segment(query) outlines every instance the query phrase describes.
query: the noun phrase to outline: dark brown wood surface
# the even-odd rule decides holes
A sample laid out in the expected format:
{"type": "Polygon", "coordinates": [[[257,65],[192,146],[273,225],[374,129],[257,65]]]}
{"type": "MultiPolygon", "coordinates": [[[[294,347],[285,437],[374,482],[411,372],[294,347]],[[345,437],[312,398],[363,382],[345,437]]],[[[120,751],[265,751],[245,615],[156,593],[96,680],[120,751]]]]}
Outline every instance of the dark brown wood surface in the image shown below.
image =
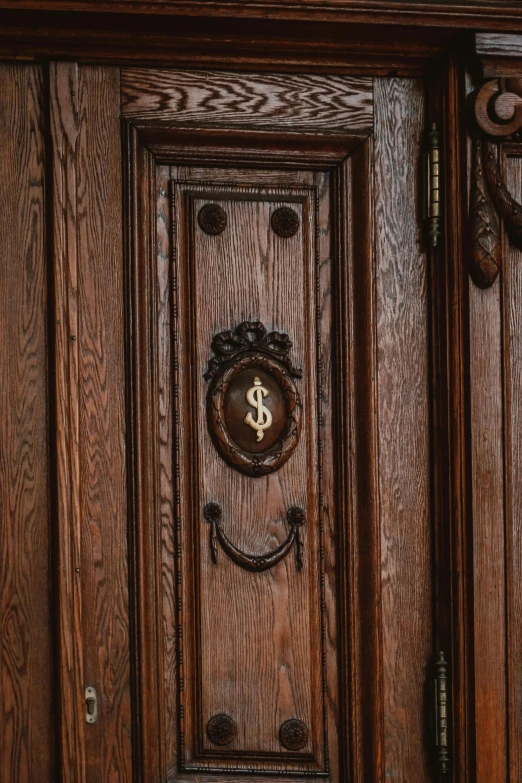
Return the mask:
{"type": "Polygon", "coordinates": [[[307,0],[303,2],[271,3],[264,0],[249,0],[245,3],[238,0],[226,0],[220,3],[210,0],[112,0],[102,3],[95,0],[23,0],[3,0],[0,7],[9,8],[70,10],[105,12],[184,15],[264,18],[268,15],[285,19],[332,19],[336,21],[347,20],[375,24],[398,24],[451,26],[480,29],[485,27],[509,31],[522,28],[519,4],[513,0],[477,0],[473,2],[441,2],[437,0],[371,0],[307,0]]]}
{"type": "MultiPolygon", "coordinates": [[[[307,160],[304,149],[286,161],[278,150],[277,123],[269,152],[254,148],[257,171],[241,171],[224,165],[227,154],[247,166],[255,131],[244,129],[241,150],[234,150],[237,135],[226,148],[220,135],[215,151],[201,130],[195,130],[190,151],[168,112],[155,107],[154,124],[129,133],[131,203],[139,208],[130,224],[147,230],[131,230],[134,306],[140,322],[136,335],[135,366],[137,461],[146,470],[137,472],[136,529],[140,541],[139,572],[148,582],[139,588],[139,615],[145,620],[140,679],[145,770],[168,770],[172,779],[180,778],[178,736],[191,753],[204,754],[226,769],[241,765],[242,748],[275,753],[270,677],[250,674],[253,648],[261,650],[256,669],[269,672],[279,625],[258,610],[256,627],[249,628],[249,619],[265,593],[256,594],[244,619],[242,605],[256,576],[239,570],[219,550],[217,566],[211,562],[206,524],[199,507],[208,499],[219,500],[228,534],[241,548],[253,553],[269,548],[263,518],[253,512],[261,504],[280,542],[282,535],[272,503],[280,496],[278,476],[251,480],[223,464],[206,434],[204,373],[211,335],[245,318],[271,317],[267,308],[277,305],[278,328],[298,317],[302,283],[285,286],[282,299],[276,281],[286,279],[271,262],[270,228],[262,213],[264,190],[284,180],[270,171],[271,159],[290,169],[307,160]],[[229,760],[219,760],[205,736],[207,716],[222,710],[239,718],[240,728],[229,760]],[[230,223],[224,235],[208,237],[197,227],[196,212],[205,196],[225,206],[230,223]],[[200,162],[199,168],[159,164],[139,145],[142,136],[162,162],[190,155],[200,162]],[[171,243],[169,180],[176,185],[175,265],[170,273],[171,243]],[[163,534],[162,599],[158,606],[159,528],[146,532],[161,514],[163,534]],[[268,500],[251,505],[249,482],[258,483],[268,500]],[[152,702],[164,707],[158,718],[146,707],[152,702]],[[172,284],[176,303],[172,322],[169,301],[172,284]],[[175,597],[176,570],[182,580],[178,602],[175,597]],[[196,462],[189,456],[197,440],[201,443],[196,462]],[[165,345],[168,327],[174,330],[174,343],[165,345]],[[242,622],[243,642],[237,642],[237,624],[242,622]],[[217,569],[224,569],[228,579],[221,584],[217,569]],[[255,259],[258,252],[262,261],[257,276],[255,259]],[[176,695],[181,675],[184,691],[176,695]],[[258,694],[251,709],[250,692],[258,694]],[[237,668],[243,649],[243,671],[237,668]],[[194,323],[198,337],[190,341],[194,323]],[[195,490],[202,481],[206,494],[195,490]]],[[[377,80],[379,116],[373,138],[336,169],[332,208],[339,243],[334,250],[348,262],[332,269],[334,345],[344,364],[334,364],[334,419],[323,421],[335,434],[336,470],[324,472],[342,498],[337,547],[347,567],[338,583],[334,559],[330,560],[326,588],[329,672],[342,656],[342,719],[329,721],[331,775],[336,779],[335,742],[340,746],[342,775],[381,781],[387,773],[400,779],[432,779],[432,742],[429,727],[435,637],[432,481],[436,481],[431,451],[430,320],[428,267],[419,225],[411,219],[419,200],[416,163],[425,125],[424,85],[421,81],[377,80]],[[336,600],[344,622],[340,637],[332,631],[336,600]]],[[[296,629],[285,637],[285,649],[294,649],[288,672],[303,672],[310,664],[296,629]]],[[[283,174],[295,189],[310,184],[309,173],[283,174]]],[[[300,481],[291,458],[280,474],[295,488],[300,481]]],[[[147,101],[150,94],[141,69],[138,74],[143,96],[132,101],[147,101]]],[[[299,706],[300,690],[292,676],[291,699],[299,706]]],[[[266,763],[260,755],[249,762],[252,771],[266,763]]],[[[282,567],[291,586],[292,566],[286,560],[282,567]]],[[[284,255],[289,270],[294,262],[291,249],[284,255]]],[[[288,608],[299,616],[300,608],[291,602],[288,608]]],[[[309,153],[308,162],[317,167],[317,158],[309,153]]],[[[331,700],[336,690],[329,675],[331,700]]],[[[318,234],[328,243],[328,230],[318,234]]]]}
{"type": "Polygon", "coordinates": [[[159,121],[177,126],[263,130],[269,129],[281,132],[347,135],[366,132],[373,122],[372,81],[368,78],[280,74],[241,74],[230,72],[191,72],[143,69],[122,71],[122,114],[137,125],[159,121]]]}
{"type": "Polygon", "coordinates": [[[42,73],[39,66],[1,64],[0,69],[0,141],[3,153],[0,182],[0,243],[2,254],[0,268],[0,781],[4,783],[54,780],[51,631],[52,625],[50,555],[51,542],[48,397],[48,353],[44,151],[45,147],[44,92],[42,73]]]}
{"type": "Polygon", "coordinates": [[[424,91],[422,82],[378,79],[375,83],[375,125],[374,158],[375,183],[373,237],[375,255],[377,358],[375,382],[378,408],[378,468],[380,523],[381,606],[383,759],[385,774],[391,780],[431,780],[427,736],[425,688],[433,653],[433,604],[431,518],[430,401],[428,339],[428,299],[427,266],[419,223],[413,219],[418,202],[414,163],[424,129],[424,91]]]}
{"type": "Polygon", "coordinates": [[[81,68],[75,64],[51,65],[51,108],[54,178],[54,273],[55,297],[58,509],[60,628],[61,748],[63,781],[127,779],[131,776],[131,734],[125,440],[122,225],[121,220],[121,158],[119,114],[119,71],[111,68],[81,68]],[[97,689],[99,717],[96,725],[86,725],[84,689],[88,685],[97,689]]]}
{"type": "Polygon", "coordinates": [[[501,287],[496,285],[483,292],[471,284],[469,293],[470,323],[470,384],[472,461],[471,467],[473,528],[473,571],[474,653],[477,781],[506,780],[507,772],[506,718],[507,714],[506,687],[505,567],[504,461],[503,448],[502,348],[501,287]]]}
{"type": "MultiPolygon", "coordinates": [[[[505,247],[506,268],[503,275],[504,312],[503,318],[504,394],[505,418],[504,452],[506,475],[505,489],[506,527],[506,587],[507,693],[508,747],[509,751],[507,780],[511,783],[519,779],[522,774],[522,568],[522,361],[522,327],[521,314],[522,292],[522,251],[519,245],[509,242],[506,236],[505,247]]],[[[522,150],[518,144],[504,159],[504,173],[507,186],[516,199],[522,202],[522,150]]]]}
{"type": "Polygon", "coordinates": [[[472,578],[468,541],[470,533],[468,510],[469,442],[469,416],[467,379],[468,357],[468,313],[467,306],[468,270],[462,262],[468,249],[467,222],[463,216],[467,215],[465,149],[461,143],[467,117],[463,98],[465,77],[463,65],[456,56],[448,63],[444,87],[440,98],[443,109],[445,138],[444,171],[444,202],[446,215],[443,252],[432,267],[432,275],[438,282],[438,303],[432,315],[437,321],[432,341],[436,357],[436,376],[439,386],[439,413],[436,438],[442,480],[438,495],[441,518],[439,522],[450,541],[447,559],[439,563],[439,571],[450,572],[451,588],[440,596],[444,603],[439,609],[451,621],[438,628],[437,648],[444,650],[452,648],[451,664],[452,684],[452,756],[454,781],[474,780],[472,744],[473,731],[471,682],[472,656],[468,631],[471,595],[469,582],[472,578]]]}
{"type": "MultiPolygon", "coordinates": [[[[333,509],[333,494],[324,487],[323,477],[332,471],[320,466],[328,446],[319,442],[317,399],[328,399],[326,368],[318,375],[316,335],[319,324],[310,318],[328,307],[328,277],[323,284],[316,278],[330,256],[327,244],[324,256],[316,257],[315,234],[328,234],[327,183],[310,181],[309,189],[299,188],[293,176],[275,178],[261,187],[258,174],[250,172],[250,186],[211,185],[218,173],[207,172],[208,184],[186,183],[176,187],[176,246],[179,320],[179,433],[192,430],[198,449],[193,455],[180,443],[176,449],[181,465],[181,519],[202,519],[197,533],[181,524],[184,620],[184,697],[187,753],[198,755],[192,743],[213,749],[204,736],[191,736],[196,718],[204,728],[211,715],[222,712],[234,715],[238,726],[236,752],[280,755],[279,728],[284,721],[297,716],[308,726],[311,743],[300,767],[325,767],[322,682],[321,583],[324,512],[318,498],[333,509]],[[293,344],[292,361],[303,370],[303,381],[296,381],[303,400],[303,431],[300,443],[288,462],[273,475],[254,479],[229,468],[211,444],[206,426],[205,405],[207,385],[203,378],[213,334],[246,320],[259,320],[270,328],[289,332],[293,344]],[[306,522],[302,532],[306,556],[300,573],[291,554],[280,565],[260,576],[241,570],[220,552],[217,565],[212,565],[201,509],[209,500],[217,500],[223,508],[223,523],[229,537],[244,551],[261,554],[279,545],[286,536],[286,510],[294,504],[305,508],[306,522]],[[228,214],[227,230],[218,237],[208,236],[197,226],[196,213],[208,200],[223,204],[228,214]],[[302,228],[292,239],[279,238],[270,227],[270,216],[277,207],[290,203],[299,216],[302,228]],[[187,321],[190,301],[199,303],[192,319],[187,321]],[[189,553],[193,546],[197,552],[195,564],[190,564],[189,553]],[[192,688],[198,695],[198,707],[189,698],[192,688]],[[317,213],[325,219],[325,227],[316,226],[317,213]],[[192,643],[190,628],[201,628],[192,643]],[[198,575],[194,585],[186,569],[198,575]],[[183,340],[184,333],[192,335],[190,345],[183,340]],[[188,388],[186,380],[197,369],[188,388]]],[[[292,763],[282,758],[275,760],[276,769],[292,769],[292,763]]],[[[229,170],[220,179],[238,182],[240,174],[229,170]]],[[[239,755],[237,768],[245,768],[239,755]]],[[[332,438],[327,430],[321,440],[332,438]]]]}

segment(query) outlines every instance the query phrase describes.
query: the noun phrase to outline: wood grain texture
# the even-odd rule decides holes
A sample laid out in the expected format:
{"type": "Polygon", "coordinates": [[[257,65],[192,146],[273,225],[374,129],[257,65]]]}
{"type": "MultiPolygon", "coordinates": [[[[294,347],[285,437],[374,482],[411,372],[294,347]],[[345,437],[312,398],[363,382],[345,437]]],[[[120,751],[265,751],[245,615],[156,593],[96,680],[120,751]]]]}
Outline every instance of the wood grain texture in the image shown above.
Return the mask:
{"type": "Polygon", "coordinates": [[[131,779],[129,635],[125,447],[122,226],[121,221],[121,159],[119,113],[119,71],[108,68],[79,68],[75,63],[51,65],[52,126],[55,188],[55,286],[58,491],[61,686],[62,692],[62,778],[70,781],[131,779]],[[94,726],[85,726],[84,686],[94,686],[99,696],[99,720],[94,726]]]}
{"type": "Polygon", "coordinates": [[[3,57],[40,56],[77,59],[83,62],[134,63],[142,67],[145,63],[184,69],[215,68],[240,72],[266,70],[274,72],[353,74],[385,74],[395,68],[399,74],[421,75],[427,63],[443,54],[453,33],[447,30],[396,27],[392,36],[386,27],[354,25],[348,20],[311,23],[273,18],[230,20],[226,18],[160,16],[151,14],[131,14],[119,16],[81,12],[38,11],[31,13],[15,10],[2,10],[0,17],[0,53],[3,57]]]}
{"type": "Polygon", "coordinates": [[[355,133],[367,133],[372,127],[372,95],[370,78],[300,75],[218,73],[206,71],[192,72],[140,69],[122,71],[122,111],[124,116],[138,124],[159,119],[177,126],[190,126],[235,129],[268,130],[281,132],[349,135],[355,133]]]}
{"type": "Polygon", "coordinates": [[[113,0],[107,2],[93,0],[9,0],[1,0],[0,8],[38,9],[42,8],[72,11],[92,11],[112,13],[171,14],[179,15],[265,18],[269,16],[277,18],[321,20],[327,19],[375,24],[413,25],[480,29],[486,27],[508,31],[522,30],[519,4],[511,0],[477,0],[473,2],[444,3],[437,0],[371,0],[305,0],[283,4],[258,0],[250,0],[246,3],[239,0],[228,0],[218,3],[213,0],[113,0]]]}
{"type": "Polygon", "coordinates": [[[522,58],[522,35],[512,35],[505,33],[480,32],[475,34],[475,51],[478,56],[482,58],[484,56],[505,57],[522,58]]]}
{"type": "Polygon", "coordinates": [[[476,767],[476,783],[507,780],[506,696],[505,555],[505,539],[502,373],[502,328],[501,291],[499,285],[482,292],[471,283],[469,291],[471,455],[471,508],[473,520],[473,589],[476,767]]]}
{"type": "MultiPolygon", "coordinates": [[[[447,534],[450,538],[451,590],[444,595],[447,605],[442,610],[451,614],[450,626],[438,628],[437,649],[447,649],[451,643],[452,728],[452,765],[455,781],[462,783],[473,779],[472,731],[471,636],[469,632],[471,568],[469,546],[469,496],[467,490],[470,465],[469,454],[469,413],[467,391],[467,350],[468,318],[466,294],[468,283],[467,270],[462,262],[465,257],[467,244],[466,227],[467,202],[465,190],[466,174],[466,155],[460,141],[467,120],[464,96],[465,73],[459,58],[453,57],[448,64],[441,100],[445,126],[444,166],[445,176],[444,200],[446,220],[442,261],[438,259],[431,274],[437,275],[440,306],[434,312],[434,317],[439,319],[440,391],[441,403],[439,432],[442,475],[441,500],[442,526],[448,520],[447,534]]],[[[438,567],[443,571],[448,569],[444,560],[438,567]]]]}
{"type": "Polygon", "coordinates": [[[374,218],[373,211],[373,137],[369,138],[340,169],[341,187],[346,193],[346,208],[338,201],[336,219],[345,224],[340,233],[340,255],[348,260],[337,269],[338,302],[338,357],[334,382],[342,392],[343,407],[339,422],[339,472],[349,478],[341,490],[342,505],[338,516],[346,521],[339,529],[340,560],[349,564],[341,572],[340,578],[345,585],[341,593],[340,612],[345,630],[339,637],[342,666],[342,680],[349,692],[344,697],[348,706],[341,742],[347,756],[344,762],[352,780],[382,781],[384,774],[384,741],[381,556],[378,471],[378,400],[375,380],[377,367],[376,280],[373,245],[374,218]]]}
{"type": "Polygon", "coordinates": [[[426,737],[427,704],[424,693],[433,652],[432,532],[431,522],[430,403],[428,353],[428,314],[426,258],[421,246],[420,222],[414,219],[419,201],[415,167],[424,127],[423,84],[415,81],[377,79],[375,83],[375,121],[374,160],[375,194],[374,248],[376,269],[378,434],[381,548],[384,742],[384,767],[387,780],[431,780],[426,737]]]}
{"type": "Polygon", "coordinates": [[[0,69],[0,141],[2,148],[2,175],[0,179],[0,246],[2,250],[0,269],[0,686],[0,781],[4,783],[54,780],[52,701],[50,531],[47,342],[47,282],[45,249],[44,134],[43,81],[40,66],[1,64],[0,69]]]}
{"type": "MultiPolygon", "coordinates": [[[[522,601],[522,357],[522,322],[521,318],[522,290],[522,251],[517,246],[506,241],[504,249],[506,261],[503,283],[503,331],[505,428],[504,439],[506,510],[506,600],[507,604],[506,625],[508,659],[506,672],[507,680],[508,732],[509,762],[507,780],[512,783],[519,780],[522,775],[522,601]]],[[[504,155],[503,166],[507,187],[520,200],[522,196],[522,150],[519,145],[512,155],[504,155]]]]}
{"type": "MultiPolygon", "coordinates": [[[[328,472],[317,465],[327,452],[318,453],[316,399],[328,397],[317,376],[316,324],[309,314],[322,313],[328,306],[327,284],[315,280],[321,265],[314,257],[316,207],[326,222],[328,207],[315,202],[314,190],[287,189],[282,176],[273,176],[273,188],[261,187],[252,171],[251,187],[182,183],[176,188],[175,216],[176,278],[179,286],[178,311],[182,314],[177,326],[180,383],[178,409],[180,433],[192,431],[191,439],[198,451],[187,451],[184,436],[179,444],[183,591],[184,730],[186,767],[281,770],[325,768],[322,683],[320,550],[322,531],[320,496],[330,509],[333,495],[322,483],[328,472]],[[288,331],[293,342],[292,361],[303,368],[302,397],[308,401],[303,410],[303,435],[291,459],[276,473],[256,480],[228,468],[209,441],[205,415],[206,383],[203,379],[213,335],[242,321],[259,319],[270,328],[288,331]],[[306,524],[302,532],[306,554],[301,573],[290,556],[272,570],[256,576],[241,570],[220,553],[217,565],[211,564],[207,527],[202,515],[203,505],[212,499],[221,503],[226,534],[242,549],[252,553],[263,552],[280,544],[286,536],[285,510],[293,504],[306,508],[306,524]],[[218,760],[203,731],[211,715],[224,712],[234,717],[239,731],[229,759],[218,760]],[[301,760],[283,756],[278,734],[281,723],[296,716],[307,724],[311,737],[301,760]],[[218,201],[228,213],[227,230],[217,237],[204,235],[194,219],[200,207],[208,201],[218,201]],[[291,202],[303,224],[296,236],[282,240],[270,228],[270,214],[279,206],[291,202]],[[187,519],[201,520],[193,531],[183,521],[187,519]],[[199,305],[189,317],[191,300],[199,305]],[[195,562],[191,565],[190,552],[195,551],[195,562]]],[[[227,179],[237,182],[238,172],[227,171],[227,179]]],[[[321,183],[319,192],[324,199],[329,188],[321,183]]],[[[327,374],[328,364],[322,360],[322,374],[327,374]]],[[[335,680],[335,670],[328,675],[335,680]]]]}

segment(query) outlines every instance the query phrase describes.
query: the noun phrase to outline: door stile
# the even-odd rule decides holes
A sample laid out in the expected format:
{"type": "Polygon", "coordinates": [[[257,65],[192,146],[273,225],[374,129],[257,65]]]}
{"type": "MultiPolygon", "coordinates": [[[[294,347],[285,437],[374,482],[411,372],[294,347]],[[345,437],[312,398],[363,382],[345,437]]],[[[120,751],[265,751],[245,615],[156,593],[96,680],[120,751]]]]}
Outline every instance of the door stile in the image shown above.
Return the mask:
{"type": "Polygon", "coordinates": [[[125,458],[125,381],[123,321],[123,280],[121,208],[121,148],[119,118],[119,68],[84,67],[74,63],[50,63],[51,134],[53,165],[53,255],[56,412],[56,511],[58,619],[58,673],[60,706],[60,750],[63,781],[86,782],[94,777],[104,782],[116,775],[126,781],[131,775],[127,522],[125,458]],[[86,694],[96,694],[96,719],[89,715],[86,694]]]}
{"type": "Polygon", "coordinates": [[[157,462],[158,409],[156,303],[157,299],[156,278],[151,261],[155,252],[155,163],[153,155],[143,144],[137,130],[127,122],[122,122],[125,154],[126,272],[126,290],[128,337],[127,347],[129,434],[128,467],[131,478],[129,485],[129,529],[131,560],[131,589],[134,696],[134,773],[138,781],[163,780],[167,774],[163,750],[164,746],[163,669],[160,648],[162,639],[161,606],[161,547],[160,526],[149,522],[158,518],[159,490],[155,466],[157,462]]]}
{"type": "Polygon", "coordinates": [[[80,568],[82,557],[80,498],[79,429],[80,406],[79,373],[78,313],[77,188],[78,173],[77,147],[79,131],[79,88],[78,65],[74,63],[50,63],[51,126],[53,159],[54,336],[56,421],[56,453],[58,568],[58,589],[59,601],[58,640],[60,699],[60,740],[61,772],[64,783],[86,783],[84,702],[84,684],[82,606],[80,568]]]}
{"type": "MultiPolygon", "coordinates": [[[[471,534],[469,501],[470,479],[470,449],[468,288],[466,262],[468,245],[465,233],[467,206],[465,182],[467,178],[466,149],[466,120],[464,86],[465,76],[464,69],[457,57],[451,56],[446,63],[441,98],[443,136],[444,206],[445,222],[439,281],[440,299],[439,319],[444,337],[441,343],[441,368],[440,372],[442,461],[447,458],[447,471],[444,477],[445,497],[443,501],[444,527],[449,538],[449,561],[451,568],[448,602],[451,661],[452,764],[455,783],[464,783],[474,779],[472,741],[472,657],[470,628],[472,607],[470,572],[471,567],[469,543],[471,534]]],[[[439,570],[445,569],[445,562],[440,562],[439,570]]]]}

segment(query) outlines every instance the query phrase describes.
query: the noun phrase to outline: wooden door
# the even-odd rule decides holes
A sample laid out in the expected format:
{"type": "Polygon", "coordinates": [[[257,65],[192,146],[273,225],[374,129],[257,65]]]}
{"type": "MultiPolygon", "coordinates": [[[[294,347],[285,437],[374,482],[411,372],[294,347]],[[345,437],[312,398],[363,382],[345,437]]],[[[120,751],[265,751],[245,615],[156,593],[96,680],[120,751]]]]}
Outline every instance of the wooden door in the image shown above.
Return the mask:
{"type": "Polygon", "coordinates": [[[122,112],[125,123],[130,317],[129,365],[132,369],[132,469],[136,607],[141,774],[145,780],[295,779],[428,781],[437,773],[430,724],[436,644],[435,551],[443,535],[433,507],[434,453],[431,431],[433,396],[430,357],[431,281],[419,212],[419,163],[426,121],[425,86],[421,81],[334,76],[123,69],[121,76],[122,112]],[[248,415],[267,430],[249,426],[248,415]]]}
{"type": "Polygon", "coordinates": [[[4,652],[0,661],[2,683],[0,779],[84,781],[304,781],[432,781],[438,774],[432,720],[434,663],[440,649],[451,663],[447,520],[443,517],[446,458],[438,427],[444,415],[441,366],[446,340],[439,327],[444,306],[442,252],[431,251],[422,225],[420,162],[431,118],[424,79],[309,73],[248,73],[51,64],[47,79],[36,66],[4,66],[0,75],[11,80],[0,100],[19,107],[22,93],[31,95],[30,111],[0,129],[10,151],[6,193],[19,181],[32,206],[32,235],[19,231],[26,218],[11,198],[6,240],[37,281],[39,296],[26,298],[21,265],[2,268],[1,323],[29,323],[24,340],[0,346],[3,375],[8,378],[1,411],[18,388],[26,389],[2,443],[2,506],[11,509],[16,528],[0,517],[3,545],[2,650],[24,650],[16,659],[4,652]],[[29,495],[17,494],[11,469],[18,443],[29,443],[36,467],[29,495]],[[16,724],[32,681],[46,715],[16,724]],[[38,564],[38,590],[17,604],[18,587],[30,572],[23,550],[38,564]],[[97,720],[86,715],[86,687],[97,691],[97,720]],[[50,661],[53,611],[54,667],[50,661]]]}

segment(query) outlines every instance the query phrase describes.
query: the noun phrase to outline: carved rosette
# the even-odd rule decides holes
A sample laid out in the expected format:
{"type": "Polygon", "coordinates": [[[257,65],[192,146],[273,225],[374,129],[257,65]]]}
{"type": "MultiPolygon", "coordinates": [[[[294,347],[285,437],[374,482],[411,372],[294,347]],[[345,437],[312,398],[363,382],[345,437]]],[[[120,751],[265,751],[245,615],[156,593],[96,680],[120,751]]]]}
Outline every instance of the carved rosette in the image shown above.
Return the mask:
{"type": "Polygon", "coordinates": [[[224,713],[220,713],[211,717],[207,724],[207,736],[213,744],[220,746],[227,746],[233,742],[237,735],[237,729],[235,721],[228,715],[224,713]]]}
{"type": "Polygon", "coordinates": [[[289,750],[300,750],[304,748],[308,742],[308,730],[306,725],[299,719],[289,719],[282,724],[280,730],[280,743],[289,750]]]}
{"type": "Polygon", "coordinates": [[[477,125],[475,130],[473,172],[473,185],[471,199],[471,210],[473,237],[473,251],[470,271],[472,279],[479,288],[488,288],[495,282],[501,267],[501,242],[499,216],[501,217],[508,233],[514,241],[522,242],[522,205],[514,199],[505,185],[498,162],[499,153],[498,142],[503,140],[519,141],[522,127],[522,79],[500,79],[489,81],[482,86],[475,98],[475,117],[477,125]]]}
{"type": "Polygon", "coordinates": [[[214,354],[204,378],[210,382],[207,398],[207,421],[210,434],[219,453],[230,466],[250,476],[262,476],[279,469],[290,457],[300,438],[302,403],[293,378],[300,378],[302,373],[290,364],[289,355],[292,344],[287,334],[274,331],[270,332],[259,322],[243,322],[233,331],[228,330],[215,336],[212,342],[214,354]]]}

